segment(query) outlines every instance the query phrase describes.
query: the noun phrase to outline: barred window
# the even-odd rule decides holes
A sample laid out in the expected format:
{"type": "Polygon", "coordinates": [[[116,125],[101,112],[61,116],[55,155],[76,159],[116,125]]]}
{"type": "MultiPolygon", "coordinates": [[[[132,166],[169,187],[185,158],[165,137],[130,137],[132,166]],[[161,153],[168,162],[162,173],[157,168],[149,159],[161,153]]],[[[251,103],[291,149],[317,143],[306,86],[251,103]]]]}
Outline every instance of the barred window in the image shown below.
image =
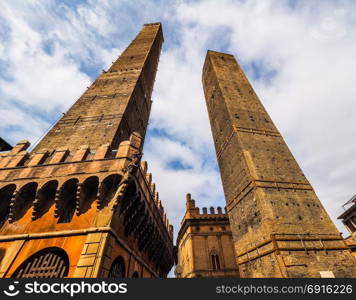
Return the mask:
{"type": "Polygon", "coordinates": [[[12,278],[62,278],[68,276],[69,266],[69,260],[68,256],[64,250],[56,247],[50,247],[52,248],[47,248],[40,251],[31,256],[19,266],[15,272],[13,273],[12,278]]]}

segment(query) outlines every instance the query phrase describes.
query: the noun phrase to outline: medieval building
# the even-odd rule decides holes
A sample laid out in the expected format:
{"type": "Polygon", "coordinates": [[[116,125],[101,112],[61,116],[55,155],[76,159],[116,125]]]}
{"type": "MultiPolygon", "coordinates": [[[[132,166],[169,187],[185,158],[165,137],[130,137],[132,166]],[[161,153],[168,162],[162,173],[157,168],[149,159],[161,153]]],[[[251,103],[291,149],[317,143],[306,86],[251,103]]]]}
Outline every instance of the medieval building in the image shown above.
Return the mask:
{"type": "Polygon", "coordinates": [[[179,261],[176,268],[176,276],[180,278],[209,277],[239,277],[239,273],[237,268],[232,238],[229,221],[227,214],[223,212],[221,207],[217,207],[217,211],[211,206],[209,212],[205,206],[200,213],[199,207],[195,207],[195,200],[191,199],[191,195],[187,193],[186,202],[186,212],[181,224],[181,228],[178,234],[177,243],[179,261]]]}
{"type": "Polygon", "coordinates": [[[356,277],[356,261],[339,232],[325,210],[270,117],[255,93],[244,73],[232,55],[212,51],[208,51],[203,69],[203,86],[225,195],[227,211],[233,236],[236,260],[241,277],[356,277]]]}
{"type": "Polygon", "coordinates": [[[31,152],[26,151],[30,145],[26,140],[21,141],[9,151],[0,153],[0,277],[26,278],[35,277],[142,277],[150,278],[166,277],[173,264],[173,228],[168,221],[146,163],[141,161],[142,149],[151,107],[151,96],[163,38],[161,23],[146,24],[129,46],[107,71],[103,72],[34,148],[31,152]]]}
{"type": "MultiPolygon", "coordinates": [[[[95,278],[100,277],[138,277],[151,278],[166,277],[174,262],[173,227],[169,223],[145,162],[141,161],[143,145],[152,103],[151,96],[163,39],[161,23],[146,24],[134,40],[108,70],[104,71],[31,151],[27,140],[22,140],[13,147],[0,138],[0,278],[69,277],[95,278]]],[[[226,201],[226,212],[220,208],[200,211],[188,193],[186,203],[186,210],[177,239],[178,255],[177,277],[356,277],[356,261],[349,248],[331,220],[243,72],[232,55],[208,51],[203,70],[203,85],[226,201]]],[[[354,209],[349,209],[341,216],[353,237],[355,230],[354,209]]]]}

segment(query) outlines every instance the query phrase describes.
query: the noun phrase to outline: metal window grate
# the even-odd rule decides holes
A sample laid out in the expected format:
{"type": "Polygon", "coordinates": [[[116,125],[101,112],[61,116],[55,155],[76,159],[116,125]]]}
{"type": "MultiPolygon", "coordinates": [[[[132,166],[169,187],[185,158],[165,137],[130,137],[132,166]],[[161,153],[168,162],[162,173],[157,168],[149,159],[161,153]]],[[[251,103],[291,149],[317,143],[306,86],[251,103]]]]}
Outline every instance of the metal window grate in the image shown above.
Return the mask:
{"type": "Polygon", "coordinates": [[[66,254],[63,250],[57,251],[50,248],[45,251],[41,251],[27,259],[15,272],[12,277],[15,278],[62,278],[67,276],[69,267],[69,262],[66,254]]]}

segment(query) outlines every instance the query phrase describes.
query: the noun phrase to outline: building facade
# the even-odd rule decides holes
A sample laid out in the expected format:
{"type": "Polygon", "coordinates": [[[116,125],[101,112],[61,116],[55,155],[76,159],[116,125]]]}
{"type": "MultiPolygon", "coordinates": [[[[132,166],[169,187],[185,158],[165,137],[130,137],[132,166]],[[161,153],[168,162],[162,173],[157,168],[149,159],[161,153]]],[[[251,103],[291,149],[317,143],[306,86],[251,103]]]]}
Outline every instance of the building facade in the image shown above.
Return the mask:
{"type": "Polygon", "coordinates": [[[356,277],[356,260],[351,254],[340,233],[328,215],[273,122],[257,96],[244,73],[232,55],[212,51],[208,51],[204,65],[202,78],[204,90],[225,196],[227,209],[234,241],[236,259],[241,277],[356,277]]]}
{"type": "Polygon", "coordinates": [[[176,277],[181,278],[208,277],[240,277],[236,263],[232,237],[228,216],[219,206],[216,213],[214,207],[210,207],[209,214],[207,208],[203,208],[201,213],[198,207],[195,206],[195,200],[191,199],[191,195],[187,193],[186,204],[186,213],[181,223],[181,227],[177,237],[178,259],[178,263],[176,269],[176,277]]]}
{"type": "Polygon", "coordinates": [[[0,153],[0,277],[117,277],[166,277],[173,264],[173,228],[168,221],[146,163],[141,161],[143,143],[151,107],[151,96],[163,38],[161,23],[146,24],[129,46],[109,69],[103,72],[35,147],[28,153],[29,141],[22,140],[10,151],[0,153]]]}
{"type": "Polygon", "coordinates": [[[346,210],[337,218],[343,221],[342,222],[347,229],[350,235],[346,238],[345,239],[346,244],[348,245],[351,250],[353,255],[356,256],[356,195],[346,202],[343,206],[346,210]]]}

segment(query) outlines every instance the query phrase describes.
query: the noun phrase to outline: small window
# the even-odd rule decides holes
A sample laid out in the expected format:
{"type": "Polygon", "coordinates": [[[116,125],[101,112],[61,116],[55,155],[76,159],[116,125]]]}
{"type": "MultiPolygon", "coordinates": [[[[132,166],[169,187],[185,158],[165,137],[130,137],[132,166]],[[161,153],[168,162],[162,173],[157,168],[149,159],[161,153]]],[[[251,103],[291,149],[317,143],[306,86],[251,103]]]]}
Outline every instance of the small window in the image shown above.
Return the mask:
{"type": "Polygon", "coordinates": [[[217,254],[211,254],[212,266],[213,270],[220,270],[220,266],[219,255],[217,254]]]}

